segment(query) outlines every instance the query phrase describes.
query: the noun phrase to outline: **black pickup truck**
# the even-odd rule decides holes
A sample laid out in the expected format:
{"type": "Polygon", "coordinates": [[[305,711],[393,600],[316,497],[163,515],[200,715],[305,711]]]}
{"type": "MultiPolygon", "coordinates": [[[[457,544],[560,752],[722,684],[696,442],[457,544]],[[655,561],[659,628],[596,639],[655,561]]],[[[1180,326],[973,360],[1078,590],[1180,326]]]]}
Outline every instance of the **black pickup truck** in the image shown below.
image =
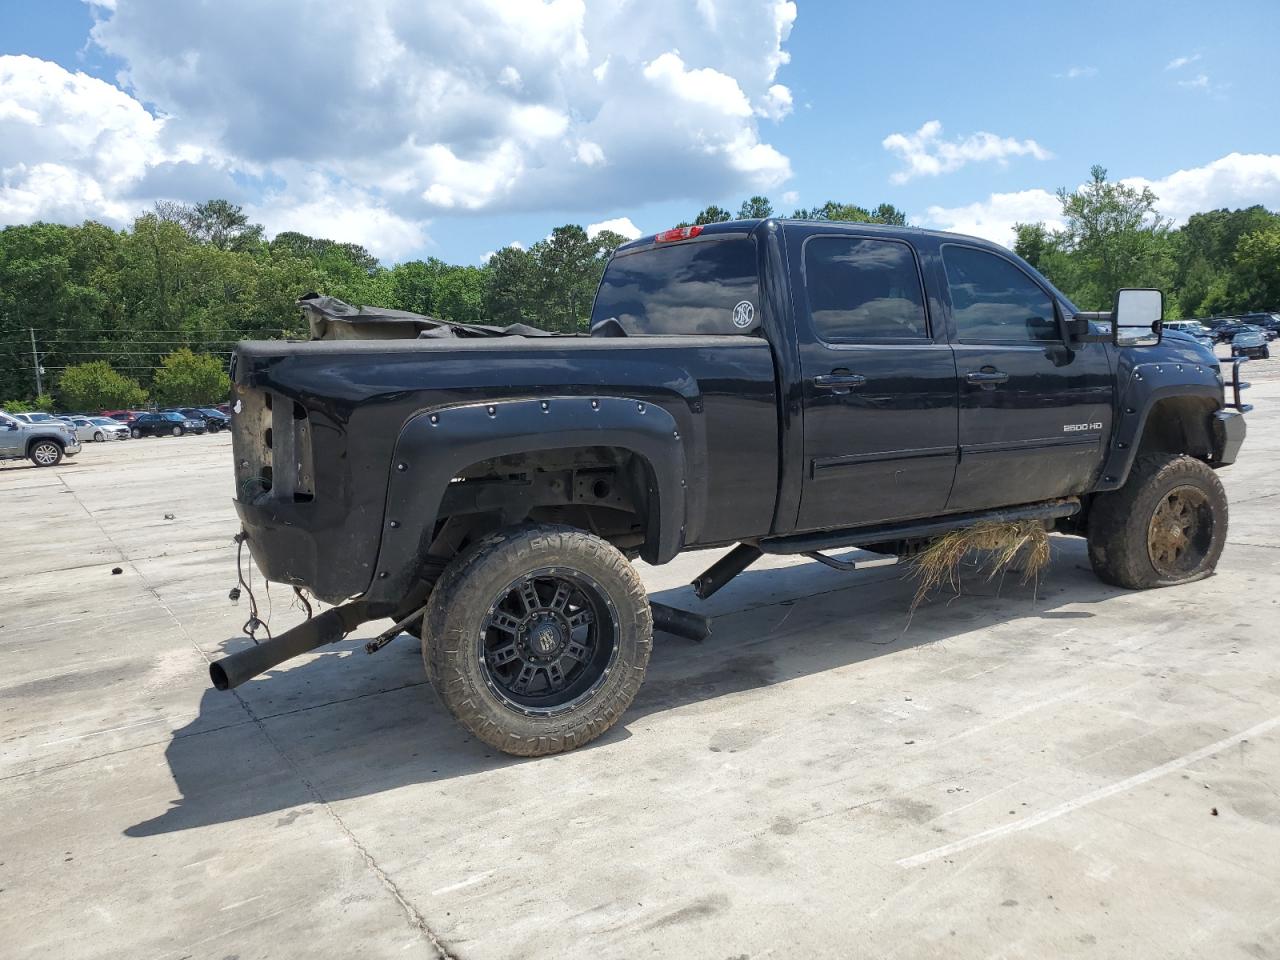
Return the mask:
{"type": "Polygon", "coordinates": [[[1062,533],[1085,536],[1097,575],[1127,588],[1184,583],[1212,573],[1226,540],[1227,502],[1215,470],[1234,461],[1245,433],[1239,374],[1187,336],[1162,330],[1159,291],[1120,290],[1112,314],[1082,314],[1042,276],[1008,250],[980,239],[916,229],[767,219],[680,228],[621,245],[603,273],[587,335],[567,337],[441,324],[396,339],[394,322],[371,324],[368,339],[241,343],[233,359],[233,439],[239,515],[251,554],[268,579],[305,589],[336,607],[283,634],[212,664],[212,680],[224,690],[376,618],[394,618],[397,629],[420,625],[426,671],[446,706],[476,737],[508,753],[536,756],[573,748],[599,736],[623,715],[645,675],[654,627],[697,634],[699,617],[651,603],[629,557],[661,565],[687,550],[737,545],[694,582],[704,599],[764,553],[812,555],[851,546],[902,556],[944,532],[995,518],[1039,521],[1062,533]]]}

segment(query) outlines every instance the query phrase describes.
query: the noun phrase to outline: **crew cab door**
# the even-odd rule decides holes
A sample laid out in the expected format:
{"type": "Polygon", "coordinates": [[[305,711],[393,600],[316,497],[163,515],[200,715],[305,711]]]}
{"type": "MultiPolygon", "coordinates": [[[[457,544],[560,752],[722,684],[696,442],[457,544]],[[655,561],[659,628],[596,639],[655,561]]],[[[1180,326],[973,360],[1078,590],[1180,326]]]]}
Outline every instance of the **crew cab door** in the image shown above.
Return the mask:
{"type": "Polygon", "coordinates": [[[1090,487],[1104,460],[1112,424],[1114,386],[1107,346],[1100,343],[1063,343],[1056,313],[1061,308],[1050,290],[1013,260],[992,250],[956,243],[941,244],[941,262],[952,321],[956,363],[959,376],[959,466],[947,511],[962,511],[1030,502],[1079,493],[1090,487]]]}
{"type": "Polygon", "coordinates": [[[17,420],[0,413],[0,459],[21,457],[24,452],[26,434],[17,420]]]}
{"type": "Polygon", "coordinates": [[[904,240],[840,230],[813,232],[791,226],[788,244],[803,393],[803,480],[796,530],[833,528],[941,513],[953,482],[957,454],[956,375],[952,352],[940,325],[931,324],[916,253],[904,240]]]}

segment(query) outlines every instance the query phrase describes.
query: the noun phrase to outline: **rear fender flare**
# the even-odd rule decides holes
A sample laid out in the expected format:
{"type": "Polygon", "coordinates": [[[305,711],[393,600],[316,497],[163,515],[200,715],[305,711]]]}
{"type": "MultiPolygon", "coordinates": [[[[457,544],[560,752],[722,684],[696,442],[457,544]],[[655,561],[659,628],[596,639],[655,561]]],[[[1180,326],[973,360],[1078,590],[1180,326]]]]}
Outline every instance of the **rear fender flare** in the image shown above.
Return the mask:
{"type": "Polygon", "coordinates": [[[564,396],[460,405],[418,413],[406,422],[398,437],[390,469],[382,535],[374,575],[366,600],[396,604],[410,587],[419,562],[429,543],[442,499],[451,480],[470,465],[496,457],[547,450],[595,446],[624,449],[640,457],[648,469],[648,527],[643,557],[650,563],[664,563],[679,553],[683,545],[686,515],[684,446],[674,417],[662,407],[632,398],[564,396]]]}

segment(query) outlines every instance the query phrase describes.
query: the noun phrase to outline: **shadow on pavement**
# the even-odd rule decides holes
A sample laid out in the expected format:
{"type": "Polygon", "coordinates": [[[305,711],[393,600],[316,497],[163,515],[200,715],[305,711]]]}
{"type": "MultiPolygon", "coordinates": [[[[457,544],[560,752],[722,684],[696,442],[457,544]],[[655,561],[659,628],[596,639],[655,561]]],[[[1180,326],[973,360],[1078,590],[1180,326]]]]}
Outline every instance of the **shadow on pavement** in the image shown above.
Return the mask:
{"type": "MultiPolygon", "coordinates": [[[[309,661],[287,665],[238,689],[246,720],[210,729],[209,713],[229,695],[209,689],[202,695],[200,716],[175,733],[165,755],[181,797],[164,813],[126,829],[127,836],[143,837],[247,818],[310,803],[369,796],[405,785],[465,777],[519,764],[542,762],[508,757],[471,738],[440,705],[423,676],[418,643],[406,635],[372,658],[359,651],[360,641],[350,640],[309,661]]],[[[933,597],[908,618],[914,584],[894,568],[836,575],[813,564],[746,572],[705,606],[715,618],[713,635],[700,645],[659,633],[644,686],[620,724],[586,750],[629,738],[628,728],[646,716],[911,649],[1020,618],[1083,619],[1095,614],[1056,607],[1100,602],[1120,592],[1097,581],[1089,570],[1082,539],[1055,538],[1053,564],[1037,588],[1007,576],[1002,585],[975,574],[965,577],[962,595],[933,597]]],[[[687,587],[653,593],[653,599],[694,610],[698,602],[687,587]]]]}

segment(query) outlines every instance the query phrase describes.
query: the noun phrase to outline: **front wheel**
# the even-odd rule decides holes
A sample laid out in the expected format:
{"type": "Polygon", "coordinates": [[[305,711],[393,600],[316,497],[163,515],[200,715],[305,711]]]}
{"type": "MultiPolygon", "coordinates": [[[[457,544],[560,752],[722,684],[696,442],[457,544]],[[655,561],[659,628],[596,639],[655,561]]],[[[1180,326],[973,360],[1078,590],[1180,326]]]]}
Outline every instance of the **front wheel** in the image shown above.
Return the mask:
{"type": "Polygon", "coordinates": [[[142,437],[142,430],[136,427],[131,429],[130,434],[133,439],[138,439],[142,437]]]}
{"type": "Polygon", "coordinates": [[[1226,541],[1229,509],[1225,492],[1215,472],[1206,463],[1184,454],[1159,453],[1142,456],[1134,465],[1126,484],[1120,490],[1096,495],[1088,519],[1088,553],[1095,573],[1106,582],[1133,590],[1182,584],[1212,575],[1226,541]]]}
{"type": "Polygon", "coordinates": [[[182,426],[175,425],[170,432],[173,437],[178,437],[183,436],[184,430],[182,426]]]}
{"type": "Polygon", "coordinates": [[[30,450],[29,457],[36,466],[43,467],[56,466],[63,458],[63,448],[58,444],[51,441],[38,441],[30,450]]]}
{"type": "Polygon", "coordinates": [[[597,738],[617,722],[632,701],[644,677],[652,645],[652,615],[645,590],[635,569],[614,546],[593,535],[565,525],[521,526],[486,537],[451,562],[431,595],[423,630],[423,655],[428,677],[447,708],[461,724],[482,741],[509,754],[532,757],[567,751],[597,738]]]}
{"type": "Polygon", "coordinates": [[[105,442],[105,438],[104,434],[100,431],[95,431],[93,438],[94,442],[105,442]]]}

